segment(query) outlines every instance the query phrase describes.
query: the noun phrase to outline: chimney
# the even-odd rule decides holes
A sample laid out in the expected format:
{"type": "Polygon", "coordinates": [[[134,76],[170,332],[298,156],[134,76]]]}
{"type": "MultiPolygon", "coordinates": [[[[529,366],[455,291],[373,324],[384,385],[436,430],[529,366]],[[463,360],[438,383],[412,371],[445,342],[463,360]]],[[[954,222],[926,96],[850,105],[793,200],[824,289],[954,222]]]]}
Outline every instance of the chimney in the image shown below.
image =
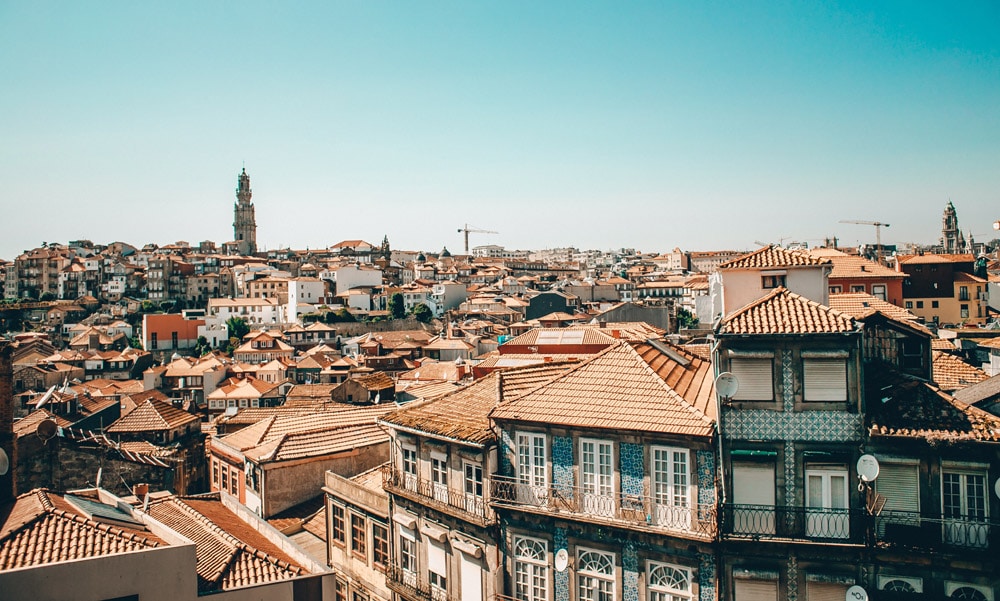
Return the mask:
{"type": "Polygon", "coordinates": [[[0,507],[16,499],[16,460],[15,439],[13,431],[13,384],[12,363],[13,345],[8,341],[0,340],[0,447],[6,455],[9,463],[8,473],[0,475],[0,507]]]}
{"type": "Polygon", "coordinates": [[[496,379],[497,383],[496,388],[496,405],[499,406],[503,401],[503,372],[498,370],[496,379]]]}
{"type": "Polygon", "coordinates": [[[141,501],[149,492],[149,487],[148,483],[138,483],[134,485],[133,490],[134,495],[141,501]]]}
{"type": "Polygon", "coordinates": [[[621,334],[620,330],[614,329],[616,330],[611,330],[611,336],[616,339],[620,339],[621,335],[621,334]]]}

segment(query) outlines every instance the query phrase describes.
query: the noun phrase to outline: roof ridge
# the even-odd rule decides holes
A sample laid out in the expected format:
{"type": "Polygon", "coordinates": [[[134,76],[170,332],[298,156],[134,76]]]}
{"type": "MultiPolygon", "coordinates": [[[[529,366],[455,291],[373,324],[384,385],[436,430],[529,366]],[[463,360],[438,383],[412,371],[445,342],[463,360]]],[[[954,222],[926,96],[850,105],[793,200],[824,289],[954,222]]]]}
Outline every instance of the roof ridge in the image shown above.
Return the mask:
{"type": "Polygon", "coordinates": [[[586,365],[607,354],[612,350],[623,344],[628,344],[622,340],[617,340],[615,344],[610,345],[602,350],[598,353],[570,368],[552,378],[539,383],[533,388],[527,390],[515,398],[509,400],[505,398],[501,400],[500,406],[507,405],[536,392],[541,388],[555,383],[565,378],[574,373],[586,365]]]}
{"type": "Polygon", "coordinates": [[[679,401],[681,406],[710,425],[714,425],[715,421],[710,418],[701,411],[694,407],[681,395],[675,390],[669,386],[666,382],[638,352],[633,345],[627,343],[623,346],[629,347],[627,352],[631,352],[639,361],[644,369],[660,383],[665,390],[669,392],[669,397],[679,401]]]}

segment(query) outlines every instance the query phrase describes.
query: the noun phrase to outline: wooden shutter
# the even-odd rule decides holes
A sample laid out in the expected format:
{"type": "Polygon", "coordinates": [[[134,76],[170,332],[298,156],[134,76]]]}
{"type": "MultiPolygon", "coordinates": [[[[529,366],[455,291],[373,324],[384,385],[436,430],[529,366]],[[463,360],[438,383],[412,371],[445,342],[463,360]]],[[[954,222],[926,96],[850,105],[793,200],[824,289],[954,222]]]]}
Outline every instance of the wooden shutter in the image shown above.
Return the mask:
{"type": "Polygon", "coordinates": [[[739,385],[738,390],[734,398],[738,400],[761,401],[769,401],[774,400],[772,368],[773,360],[769,358],[732,358],[730,362],[730,371],[737,377],[739,385]]]}
{"type": "Polygon", "coordinates": [[[803,359],[804,388],[804,401],[847,401],[847,362],[842,359],[803,359]]]}
{"type": "Polygon", "coordinates": [[[807,581],[806,592],[806,598],[810,601],[844,601],[846,598],[846,594],[849,587],[847,584],[807,581]]]}
{"type": "Polygon", "coordinates": [[[776,581],[756,580],[741,579],[737,578],[734,582],[735,601],[777,601],[778,597],[778,586],[776,581]]]}

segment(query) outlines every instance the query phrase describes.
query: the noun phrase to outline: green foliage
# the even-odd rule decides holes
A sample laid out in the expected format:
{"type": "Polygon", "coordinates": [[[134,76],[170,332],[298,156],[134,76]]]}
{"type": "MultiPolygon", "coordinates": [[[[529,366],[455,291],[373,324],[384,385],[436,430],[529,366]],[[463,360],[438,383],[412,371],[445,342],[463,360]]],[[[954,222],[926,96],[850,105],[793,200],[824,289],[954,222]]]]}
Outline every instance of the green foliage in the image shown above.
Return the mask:
{"type": "Polygon", "coordinates": [[[686,329],[695,328],[698,326],[699,322],[698,318],[684,308],[677,308],[677,320],[679,328],[686,329]]]}
{"type": "Polygon", "coordinates": [[[250,332],[250,328],[245,319],[233,316],[226,321],[228,332],[230,339],[237,338],[237,346],[244,336],[250,332]]]}
{"type": "Polygon", "coordinates": [[[156,312],[158,309],[157,305],[153,302],[148,300],[143,300],[140,305],[139,310],[140,313],[149,313],[156,312]]]}
{"type": "Polygon", "coordinates": [[[433,317],[433,314],[430,308],[424,303],[419,303],[413,307],[412,313],[413,317],[420,323],[429,323],[433,317]]]}
{"type": "Polygon", "coordinates": [[[56,300],[56,295],[50,292],[45,292],[40,296],[39,300],[43,302],[52,301],[56,300]]]}
{"type": "Polygon", "coordinates": [[[139,349],[143,348],[142,340],[137,336],[133,336],[128,340],[130,348],[139,349]]]}
{"type": "Polygon", "coordinates": [[[330,311],[325,314],[325,322],[328,324],[336,323],[355,322],[357,321],[353,314],[352,314],[344,308],[342,308],[335,312],[330,311]]]}
{"type": "Polygon", "coordinates": [[[194,348],[194,352],[195,356],[199,357],[203,356],[207,354],[212,350],[207,338],[203,336],[199,336],[196,342],[196,346],[194,348]]]}
{"type": "Polygon", "coordinates": [[[405,318],[406,314],[404,299],[402,294],[397,292],[391,296],[388,305],[389,316],[393,319],[401,319],[405,318]]]}

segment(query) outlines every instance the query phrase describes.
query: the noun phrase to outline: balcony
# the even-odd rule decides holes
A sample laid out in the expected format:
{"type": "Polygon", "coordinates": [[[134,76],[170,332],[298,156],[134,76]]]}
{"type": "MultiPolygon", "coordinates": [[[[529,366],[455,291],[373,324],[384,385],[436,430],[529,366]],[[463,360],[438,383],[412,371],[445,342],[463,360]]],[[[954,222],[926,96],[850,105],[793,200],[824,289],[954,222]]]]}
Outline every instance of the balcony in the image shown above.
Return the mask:
{"type": "MultiPolygon", "coordinates": [[[[385,465],[383,469],[383,488],[387,491],[464,520],[482,526],[493,523],[495,519],[486,501],[483,497],[454,490],[445,485],[438,484],[403,472],[391,465],[385,465]]],[[[488,482],[483,482],[484,490],[488,487],[488,482]]]]}
{"type": "Polygon", "coordinates": [[[660,533],[669,533],[680,537],[704,540],[711,540],[716,532],[716,511],[714,505],[682,506],[668,503],[669,499],[645,494],[637,495],[616,493],[599,494],[583,487],[569,486],[536,486],[519,482],[514,478],[494,476],[491,482],[490,504],[495,508],[509,508],[521,511],[625,528],[660,533]]]}
{"type": "Polygon", "coordinates": [[[946,518],[938,514],[897,511],[884,511],[879,515],[874,517],[875,544],[883,547],[936,549],[945,547],[956,548],[986,549],[990,547],[990,539],[995,536],[1000,524],[984,519],[946,518]]]}
{"type": "Polygon", "coordinates": [[[857,510],[758,505],[746,505],[728,504],[723,506],[723,538],[730,539],[773,540],[803,540],[860,544],[864,542],[863,514],[857,510]],[[856,524],[852,532],[852,518],[856,524]]]}
{"type": "Polygon", "coordinates": [[[387,587],[405,599],[411,601],[460,601],[455,597],[448,595],[446,591],[432,585],[425,579],[420,577],[414,572],[405,570],[395,565],[388,565],[385,574],[387,587]]]}

